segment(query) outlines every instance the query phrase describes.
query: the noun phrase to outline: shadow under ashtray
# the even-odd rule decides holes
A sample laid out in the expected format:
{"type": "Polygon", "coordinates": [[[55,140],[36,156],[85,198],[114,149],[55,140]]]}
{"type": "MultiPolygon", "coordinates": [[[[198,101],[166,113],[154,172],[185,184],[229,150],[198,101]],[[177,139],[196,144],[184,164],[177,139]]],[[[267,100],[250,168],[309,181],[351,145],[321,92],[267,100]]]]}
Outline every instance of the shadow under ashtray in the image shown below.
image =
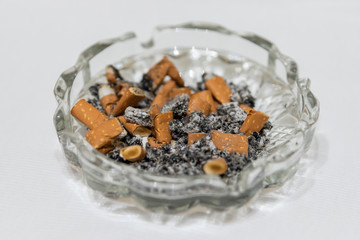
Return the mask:
{"type": "MultiPolygon", "coordinates": [[[[84,184],[79,174],[74,174],[73,168],[68,171],[70,188],[88,205],[90,209],[97,211],[100,217],[109,218],[120,222],[139,221],[143,221],[169,225],[184,226],[189,226],[201,223],[226,224],[237,221],[241,221],[259,213],[269,212],[288,203],[293,199],[301,198],[312,186],[315,180],[314,173],[328,160],[328,146],[327,141],[322,134],[315,134],[311,147],[307,153],[302,158],[299,164],[296,174],[283,185],[274,189],[268,189],[263,191],[255,200],[240,208],[230,208],[224,211],[217,211],[200,206],[194,207],[184,213],[172,214],[168,214],[161,212],[152,212],[142,207],[130,198],[126,198],[119,200],[113,200],[93,190],[84,184]]],[[[59,154],[56,154],[59,161],[67,163],[65,157],[59,158],[59,154]]]]}

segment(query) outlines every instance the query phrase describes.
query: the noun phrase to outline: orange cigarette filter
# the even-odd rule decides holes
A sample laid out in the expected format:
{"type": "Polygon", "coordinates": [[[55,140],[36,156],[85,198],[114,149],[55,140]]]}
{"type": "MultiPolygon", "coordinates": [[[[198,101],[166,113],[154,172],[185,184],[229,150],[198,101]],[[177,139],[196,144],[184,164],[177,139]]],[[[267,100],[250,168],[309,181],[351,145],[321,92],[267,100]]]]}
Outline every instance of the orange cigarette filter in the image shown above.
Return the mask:
{"type": "Polygon", "coordinates": [[[118,116],[124,113],[125,109],[130,106],[133,107],[137,106],[138,103],[144,98],[145,98],[145,93],[139,88],[134,87],[130,87],[126,92],[120,99],[115,106],[112,111],[112,115],[114,116],[118,116]]]}
{"type": "Polygon", "coordinates": [[[247,117],[244,122],[240,129],[241,132],[245,133],[246,136],[248,136],[252,134],[254,132],[259,132],[263,127],[269,118],[270,117],[266,114],[262,112],[257,111],[253,109],[246,109],[250,112],[247,113],[247,117]]]}
{"type": "Polygon", "coordinates": [[[219,101],[222,104],[231,102],[230,100],[230,96],[232,92],[223,78],[219,76],[216,76],[206,81],[205,84],[206,88],[211,91],[211,92],[215,99],[219,101]]]}
{"type": "Polygon", "coordinates": [[[101,112],[85,100],[81,99],[74,105],[71,111],[71,114],[90,129],[93,129],[99,126],[103,123],[108,120],[108,117],[101,112]]]}
{"type": "Polygon", "coordinates": [[[165,56],[164,56],[161,61],[160,61],[150,68],[146,75],[152,80],[152,89],[150,90],[154,91],[161,85],[166,75],[168,75],[180,86],[184,86],[184,82],[174,64],[165,56]]]}
{"type": "Polygon", "coordinates": [[[157,142],[166,144],[170,144],[172,139],[171,133],[169,127],[169,122],[173,120],[173,113],[171,112],[168,112],[164,113],[160,113],[155,117],[154,122],[154,127],[156,139],[157,142]]]}
{"type": "Polygon", "coordinates": [[[171,89],[171,90],[169,94],[169,99],[176,98],[174,97],[184,94],[188,94],[186,95],[191,96],[191,89],[189,88],[175,88],[171,89]]]}
{"type": "Polygon", "coordinates": [[[216,159],[215,159],[207,161],[203,167],[204,172],[207,174],[214,174],[219,175],[223,174],[227,171],[228,167],[226,162],[224,158],[218,158],[216,159]]]}
{"type": "Polygon", "coordinates": [[[206,133],[188,133],[188,144],[189,146],[193,144],[195,142],[202,139],[202,138],[206,136],[206,133]]]}
{"type": "Polygon", "coordinates": [[[172,80],[163,85],[162,87],[158,92],[153,101],[151,105],[153,105],[157,104],[159,107],[160,108],[164,105],[169,98],[169,94],[172,89],[176,87],[176,82],[172,80]]]}
{"type": "Polygon", "coordinates": [[[161,113],[161,111],[160,107],[156,104],[152,105],[151,104],[149,111],[150,116],[152,120],[154,120],[156,116],[160,113],[161,113]]]}
{"type": "Polygon", "coordinates": [[[139,145],[133,145],[121,149],[120,152],[121,156],[125,159],[132,162],[139,161],[144,159],[146,155],[146,150],[139,145]]]}
{"type": "Polygon", "coordinates": [[[131,123],[127,121],[126,120],[123,116],[118,117],[118,118],[128,132],[133,136],[138,135],[142,137],[146,137],[150,136],[151,132],[151,130],[143,126],[137,124],[131,123]]]}
{"type": "Polygon", "coordinates": [[[187,112],[189,114],[195,111],[199,111],[203,113],[204,113],[205,116],[208,116],[211,110],[211,106],[209,102],[208,102],[200,96],[202,95],[199,95],[195,94],[191,96],[189,102],[187,112]]]}
{"type": "Polygon", "coordinates": [[[222,151],[227,151],[231,153],[235,153],[246,154],[247,157],[248,155],[248,140],[247,136],[243,135],[224,133],[223,133],[216,131],[211,131],[211,138],[213,142],[216,147],[217,148],[222,151]]]}
{"type": "Polygon", "coordinates": [[[164,55],[164,59],[165,59],[170,62],[170,64],[168,70],[167,75],[171,77],[171,79],[175,80],[175,82],[176,82],[178,86],[182,87],[184,86],[184,82],[179,73],[177,69],[173,63],[165,56],[164,55]]]}
{"type": "Polygon", "coordinates": [[[171,64],[169,60],[165,57],[163,59],[150,68],[146,75],[151,78],[152,82],[152,89],[150,90],[154,91],[161,85],[164,79],[167,74],[169,67],[171,64]]]}
{"type": "Polygon", "coordinates": [[[102,106],[107,114],[110,115],[110,114],[112,110],[112,106],[115,105],[118,100],[118,98],[115,93],[115,91],[113,88],[106,84],[102,84],[104,85],[101,85],[98,92],[100,101],[102,106]]]}
{"type": "Polygon", "coordinates": [[[118,119],[117,118],[113,118],[113,119],[107,121],[102,124],[96,128],[86,133],[86,140],[96,149],[103,153],[106,153],[112,150],[112,141],[124,131],[118,119]]]}
{"type": "Polygon", "coordinates": [[[210,104],[211,108],[210,112],[212,113],[216,113],[217,111],[217,106],[210,91],[208,90],[203,90],[205,91],[201,91],[194,94],[195,95],[202,99],[210,104]]]}
{"type": "Polygon", "coordinates": [[[115,90],[117,94],[118,97],[122,97],[127,91],[129,88],[133,86],[134,85],[132,85],[128,83],[120,83],[115,86],[115,90]]]}

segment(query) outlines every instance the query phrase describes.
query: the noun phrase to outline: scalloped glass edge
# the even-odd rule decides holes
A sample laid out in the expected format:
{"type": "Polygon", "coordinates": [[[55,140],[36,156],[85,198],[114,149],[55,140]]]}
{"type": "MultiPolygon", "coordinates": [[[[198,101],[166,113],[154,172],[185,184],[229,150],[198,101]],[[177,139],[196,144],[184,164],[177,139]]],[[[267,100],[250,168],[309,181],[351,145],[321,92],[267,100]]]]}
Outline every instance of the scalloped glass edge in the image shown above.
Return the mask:
{"type": "Polygon", "coordinates": [[[92,148],[89,144],[72,132],[70,109],[70,93],[74,80],[78,74],[82,73],[84,79],[90,79],[89,63],[92,58],[113,44],[121,43],[131,39],[136,39],[136,35],[132,32],[124,34],[119,37],[100,41],[91,46],[81,53],[75,65],[62,73],[54,86],[54,93],[58,104],[53,120],[59,140],[72,169],[83,178],[86,183],[93,189],[102,192],[107,198],[118,199],[129,197],[148,209],[155,210],[160,209],[166,212],[181,212],[197,205],[201,205],[216,210],[222,210],[232,206],[242,206],[258,196],[262,189],[280,186],[296,172],[298,162],[305,152],[309,149],[319,115],[319,102],[310,90],[310,80],[306,78],[299,78],[297,65],[295,61],[281,53],[273,43],[253,33],[241,32],[235,32],[218,25],[207,23],[190,22],[183,24],[168,26],[159,26],[155,28],[152,39],[141,44],[143,49],[151,48],[154,44],[154,37],[163,31],[200,30],[210,31],[225,35],[234,36],[248,40],[268,52],[267,70],[275,72],[275,63],[278,59],[286,71],[287,83],[299,93],[299,99],[300,109],[298,123],[293,133],[296,143],[290,139],[270,151],[266,157],[261,157],[256,161],[250,164],[234,179],[227,183],[216,176],[203,175],[199,176],[179,176],[169,177],[145,173],[125,164],[117,164],[92,148]]]}

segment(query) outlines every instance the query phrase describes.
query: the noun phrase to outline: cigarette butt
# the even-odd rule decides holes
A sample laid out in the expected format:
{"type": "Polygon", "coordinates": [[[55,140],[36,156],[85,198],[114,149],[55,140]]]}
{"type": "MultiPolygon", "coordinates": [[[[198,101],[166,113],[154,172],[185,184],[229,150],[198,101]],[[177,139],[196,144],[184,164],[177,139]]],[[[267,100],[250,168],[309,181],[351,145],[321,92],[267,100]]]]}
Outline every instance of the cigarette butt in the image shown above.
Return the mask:
{"type": "Polygon", "coordinates": [[[176,87],[176,85],[175,81],[171,80],[163,85],[161,89],[159,90],[152,103],[150,104],[153,105],[157,104],[160,108],[165,104],[168,99],[170,91],[174,88],[176,87]]]}
{"type": "Polygon", "coordinates": [[[115,106],[112,111],[112,115],[114,116],[118,116],[123,113],[128,106],[135,107],[145,96],[144,92],[139,88],[134,87],[130,87],[126,92],[120,99],[115,106]]]}
{"type": "Polygon", "coordinates": [[[116,94],[119,98],[123,96],[127,91],[130,87],[133,87],[133,85],[129,83],[125,83],[123,82],[121,83],[120,83],[115,86],[115,90],[116,94]]]}
{"type": "Polygon", "coordinates": [[[154,122],[154,126],[155,134],[157,142],[166,144],[170,144],[170,143],[172,139],[171,133],[169,127],[169,122],[173,120],[173,113],[171,112],[167,112],[165,113],[160,113],[155,117],[154,122]]]}
{"type": "Polygon", "coordinates": [[[209,102],[208,102],[200,96],[202,95],[195,94],[191,96],[189,102],[187,112],[189,114],[195,111],[201,111],[206,116],[208,116],[211,110],[211,106],[209,102]]]}
{"type": "Polygon", "coordinates": [[[133,145],[121,149],[120,151],[121,157],[129,161],[136,162],[134,161],[139,161],[144,159],[146,155],[146,150],[139,145],[133,145]]]}
{"type": "Polygon", "coordinates": [[[223,174],[227,171],[228,167],[226,162],[224,158],[218,158],[216,159],[210,160],[205,163],[203,167],[203,171],[207,174],[214,174],[219,175],[223,174]]]}
{"type": "Polygon", "coordinates": [[[104,84],[99,87],[99,98],[102,106],[107,114],[110,115],[110,114],[112,110],[112,106],[115,105],[118,100],[118,97],[116,96],[115,91],[113,88],[106,84],[104,84]]]}
{"type": "Polygon", "coordinates": [[[122,79],[122,78],[119,72],[114,66],[111,65],[107,65],[105,71],[106,69],[106,77],[108,81],[109,84],[115,84],[117,81],[122,79]]]}
{"type": "Polygon", "coordinates": [[[164,144],[162,143],[157,142],[155,138],[151,137],[148,137],[148,142],[151,148],[158,148],[162,146],[164,144]]]}
{"type": "Polygon", "coordinates": [[[216,100],[218,100],[221,104],[231,102],[230,100],[230,96],[232,92],[222,77],[218,76],[216,76],[206,81],[205,84],[206,88],[211,91],[212,94],[216,100]]]}
{"type": "Polygon", "coordinates": [[[188,133],[188,144],[189,146],[193,144],[196,141],[200,140],[207,135],[205,134],[207,133],[188,133]]]}
{"type": "Polygon", "coordinates": [[[127,121],[126,120],[123,116],[118,117],[118,118],[128,132],[133,136],[138,135],[142,137],[146,137],[150,136],[151,132],[151,130],[143,126],[137,124],[131,123],[127,121]]]}
{"type": "Polygon", "coordinates": [[[203,90],[205,91],[200,91],[194,94],[195,95],[196,95],[210,104],[211,108],[210,112],[212,113],[216,113],[217,111],[217,107],[212,95],[210,91],[208,90],[203,90]]]}
{"type": "Polygon", "coordinates": [[[188,94],[186,95],[191,96],[191,89],[189,88],[172,88],[170,92],[168,97],[170,98],[168,99],[176,98],[174,97],[184,94],[188,94]]]}
{"type": "Polygon", "coordinates": [[[86,125],[89,129],[93,129],[99,126],[103,123],[108,120],[108,117],[101,112],[85,100],[81,99],[74,105],[71,111],[71,114],[81,122],[86,125]]]}
{"type": "Polygon", "coordinates": [[[227,151],[231,153],[235,153],[246,154],[247,157],[248,155],[248,140],[247,136],[243,135],[224,133],[219,132],[215,130],[211,131],[211,138],[213,142],[216,147],[217,148],[222,151],[227,151]]]}
{"type": "Polygon", "coordinates": [[[155,91],[162,83],[164,79],[167,74],[169,67],[171,64],[169,60],[165,57],[163,59],[150,68],[150,70],[145,74],[147,78],[151,81],[151,89],[149,90],[155,91]]]}
{"type": "Polygon", "coordinates": [[[248,136],[252,134],[254,132],[259,132],[263,127],[269,118],[270,117],[266,114],[262,112],[257,111],[253,109],[251,109],[247,115],[247,117],[244,122],[240,129],[241,132],[245,133],[246,136],[248,136]]]}
{"type": "Polygon", "coordinates": [[[153,105],[152,104],[149,110],[149,113],[152,120],[154,120],[156,116],[160,113],[161,113],[161,111],[160,107],[156,104],[153,105]]]}
{"type": "Polygon", "coordinates": [[[172,80],[176,82],[178,86],[184,86],[184,82],[174,64],[165,56],[164,56],[161,61],[160,61],[150,68],[150,69],[144,76],[143,81],[147,82],[149,82],[144,85],[150,85],[148,90],[155,91],[162,83],[166,75],[170,76],[172,80]]]}
{"type": "Polygon", "coordinates": [[[87,132],[86,135],[86,140],[96,149],[100,151],[100,149],[103,153],[111,150],[112,141],[124,131],[118,119],[116,117],[105,122],[96,128],[87,132]]]}
{"type": "Polygon", "coordinates": [[[172,79],[176,82],[178,86],[182,87],[184,86],[184,82],[179,73],[177,69],[173,63],[165,56],[164,59],[165,59],[169,62],[170,62],[168,69],[167,75],[171,77],[171,79],[172,79]]]}

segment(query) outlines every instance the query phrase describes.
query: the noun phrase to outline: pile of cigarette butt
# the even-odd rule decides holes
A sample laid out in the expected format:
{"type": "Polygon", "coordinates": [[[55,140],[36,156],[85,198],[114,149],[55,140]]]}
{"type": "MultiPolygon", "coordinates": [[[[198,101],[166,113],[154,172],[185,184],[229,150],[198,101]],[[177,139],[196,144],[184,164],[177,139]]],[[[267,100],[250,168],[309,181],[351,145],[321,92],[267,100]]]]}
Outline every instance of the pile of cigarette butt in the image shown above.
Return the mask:
{"type": "Polygon", "coordinates": [[[89,130],[86,134],[86,139],[95,149],[116,161],[128,163],[143,171],[164,175],[186,175],[215,174],[225,177],[236,176],[248,163],[257,159],[268,143],[267,132],[271,130],[272,126],[268,120],[269,116],[264,113],[254,109],[255,100],[245,83],[237,85],[226,82],[221,76],[205,73],[196,88],[186,87],[183,80],[174,64],[165,55],[160,61],[150,68],[139,83],[126,81],[121,75],[119,70],[109,64],[106,69],[107,84],[94,84],[89,90],[93,98],[80,100],[73,106],[71,113],[77,120],[86,125],[89,130]]]}

